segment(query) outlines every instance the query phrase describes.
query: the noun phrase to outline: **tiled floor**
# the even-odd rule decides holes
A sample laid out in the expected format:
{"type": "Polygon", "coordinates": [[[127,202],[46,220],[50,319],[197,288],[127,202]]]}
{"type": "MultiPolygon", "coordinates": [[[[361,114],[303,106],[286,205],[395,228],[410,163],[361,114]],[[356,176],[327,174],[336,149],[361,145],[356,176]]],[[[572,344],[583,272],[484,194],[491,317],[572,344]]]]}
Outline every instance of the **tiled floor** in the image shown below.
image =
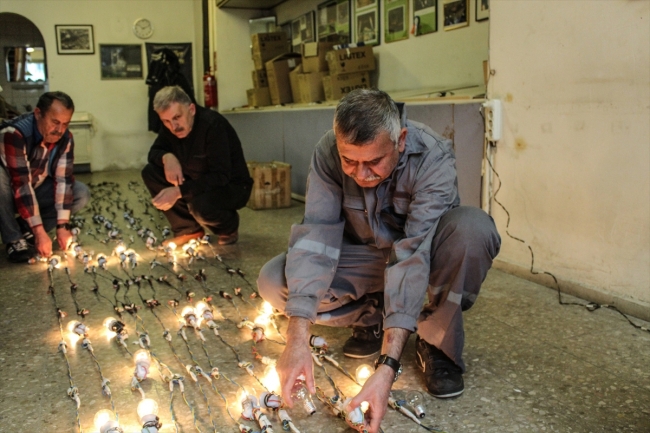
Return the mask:
{"type": "MultiPolygon", "coordinates": [[[[603,309],[591,313],[582,308],[559,306],[554,291],[495,270],[489,273],[476,306],[466,313],[466,391],[460,398],[443,401],[426,396],[427,416],[423,422],[450,432],[650,432],[650,334],[634,329],[619,314],[603,309]]],[[[45,264],[10,265],[2,252],[0,259],[0,432],[78,432],[74,402],[66,394],[70,386],[65,357],[56,349],[61,339],[45,264]]],[[[164,304],[154,310],[173,335],[171,347],[162,336],[163,328],[149,310],[139,310],[138,332],[144,326],[150,334],[152,351],[175,373],[185,376],[185,396],[175,387],[172,403],[176,429],[170,410],[170,392],[154,365],[142,386],[147,396],[159,401],[163,432],[238,432],[236,425],[227,415],[224,401],[214,390],[224,393],[232,413],[237,416],[235,398],[237,387],[223,376],[259,393],[263,388],[236,363],[235,354],[207,329],[205,351],[194,332],[187,332],[190,351],[203,370],[217,365],[223,375],[211,385],[203,378],[195,385],[183,366],[192,362],[187,346],[177,334],[178,322],[166,304],[169,299],[182,297],[174,289],[154,282],[158,299],[164,304]]],[[[77,296],[79,306],[91,310],[85,321],[101,373],[110,380],[113,403],[125,432],[140,432],[135,411],[141,394],[130,387],[134,363],[125,350],[107,337],[102,324],[105,317],[114,315],[109,301],[92,293],[93,280],[80,262],[70,259],[62,264],[69,267],[71,280],[79,285],[77,296]]],[[[301,220],[303,205],[294,201],[292,208],[269,211],[243,209],[239,243],[217,249],[227,264],[245,271],[247,279],[254,283],[258,270],[268,259],[286,249],[290,225],[301,220]]],[[[110,399],[102,395],[99,369],[88,351],[70,341],[64,328],[73,383],[78,387],[81,399],[80,422],[83,432],[95,432],[92,419],[98,410],[112,408],[110,399]]],[[[206,288],[212,293],[240,286],[247,295],[252,291],[240,277],[231,277],[215,259],[209,258],[177,271],[190,275],[183,287],[203,298],[205,289],[193,278],[200,268],[206,268],[206,288]]],[[[263,376],[264,366],[253,357],[250,333],[234,326],[241,319],[233,305],[217,294],[213,302],[229,321],[219,320],[221,336],[236,349],[243,361],[251,361],[258,376],[263,376]]],[[[302,433],[351,432],[343,422],[331,415],[323,404],[317,402],[318,412],[310,418],[295,409],[289,412],[302,433]]],[[[126,237],[135,236],[133,246],[142,257],[133,274],[173,276],[166,270],[147,266],[155,256],[126,224],[120,211],[106,201],[101,205],[117,212],[102,211],[119,225],[126,237]]],[[[137,171],[78,176],[86,182],[119,181],[123,200],[141,216],[143,207],[126,183],[138,179],[137,171]]],[[[394,387],[398,396],[409,390],[423,389],[423,378],[414,363],[414,346],[411,340],[403,356],[405,372],[394,387]]],[[[314,327],[314,332],[328,338],[333,356],[352,373],[361,362],[343,357],[340,348],[350,330],[314,327]]],[[[62,321],[64,325],[75,316],[75,307],[64,268],[53,271],[56,303],[70,315],[62,321]]],[[[427,431],[390,409],[382,425],[384,432],[406,433],[427,431]]],[[[94,227],[89,210],[81,237],[84,249],[110,254],[114,243],[102,244],[85,233],[94,227]]],[[[102,297],[123,300],[124,288],[115,293],[106,270],[97,279],[102,297]]],[[[328,370],[345,394],[353,395],[359,388],[329,364],[328,370]]],[[[138,350],[134,318],[125,312],[123,317],[129,332],[128,351],[138,350]]],[[[259,354],[277,358],[283,347],[269,341],[257,344],[259,354]]],[[[321,369],[316,368],[317,383],[328,394],[333,393],[321,369]]],[[[233,300],[243,315],[254,315],[253,307],[237,299],[233,300]]],[[[127,278],[113,257],[108,270],[118,278],[127,278]]],[[[142,286],[142,295],[147,298],[153,293],[147,284],[142,286]]],[[[276,432],[282,431],[281,424],[270,414],[276,432]]],[[[165,225],[156,215],[150,227],[165,225]]],[[[133,287],[129,299],[141,303],[133,287]]],[[[171,277],[171,283],[179,289],[181,281],[171,277]]],[[[251,421],[241,422],[259,432],[251,421]]],[[[280,329],[284,329],[287,321],[279,319],[280,329]]],[[[279,339],[272,330],[268,336],[279,339]]]]}

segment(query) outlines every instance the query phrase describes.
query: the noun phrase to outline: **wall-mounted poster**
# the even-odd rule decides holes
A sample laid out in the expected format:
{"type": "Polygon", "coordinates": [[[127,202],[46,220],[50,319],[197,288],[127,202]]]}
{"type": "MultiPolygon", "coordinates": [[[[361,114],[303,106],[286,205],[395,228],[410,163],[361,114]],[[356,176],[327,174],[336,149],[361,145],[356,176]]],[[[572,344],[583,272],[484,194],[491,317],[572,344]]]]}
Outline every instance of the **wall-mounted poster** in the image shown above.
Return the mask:
{"type": "Polygon", "coordinates": [[[384,39],[387,43],[401,40],[408,39],[409,35],[408,30],[409,4],[408,0],[384,0],[385,19],[384,26],[384,39]]]}
{"type": "Polygon", "coordinates": [[[100,44],[101,75],[101,79],[143,79],[142,53],[142,45],[138,44],[122,44],[118,45],[110,44],[100,44]]]}
{"type": "Polygon", "coordinates": [[[350,39],[350,0],[330,0],[326,2],[318,5],[317,18],[318,36],[318,40],[335,40],[339,43],[349,43],[350,39]]]}
{"type": "Polygon", "coordinates": [[[476,0],[476,13],[475,17],[476,21],[480,21],[487,20],[489,17],[489,0],[476,0]]]}
{"type": "Polygon", "coordinates": [[[354,13],[354,30],[355,34],[354,39],[354,43],[363,43],[367,45],[380,45],[379,4],[378,0],[354,0],[354,4],[355,8],[354,13]]]}
{"type": "Polygon", "coordinates": [[[414,11],[413,16],[414,36],[419,36],[438,31],[437,30],[437,0],[414,0],[413,7],[414,11]]]}
{"type": "Polygon", "coordinates": [[[469,25],[468,14],[468,0],[443,0],[444,29],[446,30],[451,30],[469,25]]]}
{"type": "Polygon", "coordinates": [[[303,15],[292,21],[292,51],[300,54],[301,50],[300,45],[305,42],[311,42],[315,41],[315,26],[314,11],[310,11],[303,15]]]}

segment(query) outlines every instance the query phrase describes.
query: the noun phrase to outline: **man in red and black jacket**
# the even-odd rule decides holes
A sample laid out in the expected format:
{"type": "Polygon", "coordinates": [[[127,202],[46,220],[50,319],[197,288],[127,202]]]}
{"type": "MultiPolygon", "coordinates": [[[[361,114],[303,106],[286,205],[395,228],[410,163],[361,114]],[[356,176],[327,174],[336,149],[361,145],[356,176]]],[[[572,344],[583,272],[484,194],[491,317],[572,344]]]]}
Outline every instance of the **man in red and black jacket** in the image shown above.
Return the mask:
{"type": "Polygon", "coordinates": [[[160,90],[154,98],[153,106],[165,127],[161,129],[148,155],[149,162],[142,172],[142,177],[152,196],[152,205],[163,211],[169,222],[175,237],[172,242],[179,245],[204,235],[203,227],[207,227],[218,236],[218,245],[234,244],[238,239],[239,216],[237,210],[245,206],[250,196],[253,181],[249,174],[240,141],[234,129],[225,118],[216,112],[194,104],[186,93],[179,86],[169,86],[160,90]]]}
{"type": "Polygon", "coordinates": [[[10,261],[15,262],[27,262],[35,253],[43,257],[49,257],[52,253],[52,242],[47,233],[56,227],[56,236],[60,248],[66,249],[72,237],[69,224],[70,215],[81,209],[89,201],[90,195],[88,188],[82,182],[76,182],[73,175],[74,143],[72,135],[67,128],[74,111],[73,100],[64,92],[47,92],[41,96],[34,111],[0,124],[0,233],[10,261]]]}

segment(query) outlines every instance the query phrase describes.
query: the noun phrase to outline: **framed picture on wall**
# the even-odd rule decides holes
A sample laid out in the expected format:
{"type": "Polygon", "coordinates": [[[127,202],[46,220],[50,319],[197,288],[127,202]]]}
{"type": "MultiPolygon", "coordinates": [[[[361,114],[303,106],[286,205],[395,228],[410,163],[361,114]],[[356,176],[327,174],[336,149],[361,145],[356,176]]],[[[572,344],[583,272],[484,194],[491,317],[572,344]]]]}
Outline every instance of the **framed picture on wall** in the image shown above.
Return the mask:
{"type": "Polygon", "coordinates": [[[118,45],[110,44],[100,44],[101,79],[105,80],[118,79],[143,79],[142,45],[138,44],[122,44],[118,45]]]}
{"type": "Polygon", "coordinates": [[[415,36],[419,36],[435,32],[438,30],[437,25],[437,0],[414,0],[413,7],[414,10],[413,15],[413,32],[415,36]]]}
{"type": "Polygon", "coordinates": [[[339,43],[349,43],[350,39],[350,0],[330,0],[319,5],[318,6],[316,21],[317,19],[318,40],[322,41],[326,40],[331,41],[335,41],[339,43]]]}
{"type": "Polygon", "coordinates": [[[444,28],[446,31],[455,29],[469,25],[468,12],[468,0],[443,0],[443,4],[444,28]]]}
{"type": "Polygon", "coordinates": [[[475,17],[476,21],[480,21],[487,20],[489,17],[489,0],[476,0],[476,13],[475,17]]]}
{"type": "Polygon", "coordinates": [[[354,38],[353,42],[358,43],[363,43],[367,45],[380,45],[379,3],[378,0],[354,0],[354,4],[355,8],[354,13],[354,38]]]}
{"type": "Polygon", "coordinates": [[[385,32],[384,39],[387,43],[401,40],[408,39],[409,35],[408,21],[409,17],[409,4],[408,0],[384,0],[385,19],[384,26],[385,32]]]}
{"type": "Polygon", "coordinates": [[[312,42],[316,40],[315,35],[315,15],[314,11],[310,11],[292,21],[292,51],[300,54],[301,50],[300,45],[305,42],[312,42]]]}
{"type": "Polygon", "coordinates": [[[94,54],[95,52],[94,44],[93,25],[55,25],[55,29],[57,45],[57,54],[94,54]]]}

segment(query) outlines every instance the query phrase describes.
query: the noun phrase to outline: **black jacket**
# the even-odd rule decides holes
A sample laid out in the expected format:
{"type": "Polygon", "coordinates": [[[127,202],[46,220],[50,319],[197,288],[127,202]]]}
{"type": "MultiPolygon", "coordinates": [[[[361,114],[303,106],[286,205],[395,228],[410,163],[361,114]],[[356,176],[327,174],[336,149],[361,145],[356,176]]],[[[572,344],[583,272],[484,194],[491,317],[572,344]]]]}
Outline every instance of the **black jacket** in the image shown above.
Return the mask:
{"type": "Polygon", "coordinates": [[[148,162],[163,167],[162,158],[165,153],[172,153],[177,157],[182,167],[185,181],[180,187],[183,198],[188,199],[212,189],[230,184],[252,186],[253,181],[249,174],[240,141],[234,129],[224,117],[216,112],[197,105],[196,112],[192,129],[187,137],[180,139],[173,135],[166,127],[162,127],[148,155],[148,162]]]}

